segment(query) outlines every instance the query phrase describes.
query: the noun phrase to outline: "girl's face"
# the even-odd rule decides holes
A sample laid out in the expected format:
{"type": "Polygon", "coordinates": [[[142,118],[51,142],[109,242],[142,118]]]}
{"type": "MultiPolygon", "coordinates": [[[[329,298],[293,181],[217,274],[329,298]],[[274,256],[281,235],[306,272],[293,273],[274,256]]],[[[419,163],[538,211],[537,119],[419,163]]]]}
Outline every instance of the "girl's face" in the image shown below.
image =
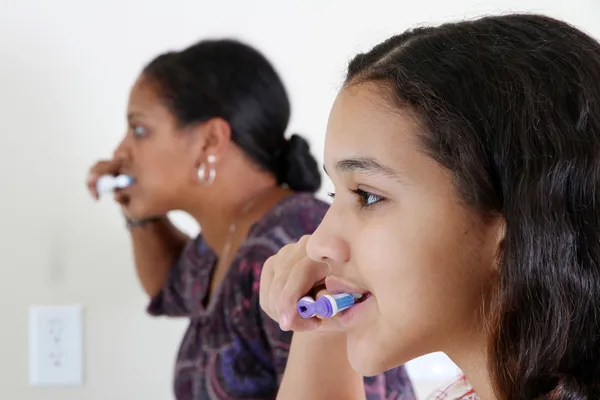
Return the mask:
{"type": "Polygon", "coordinates": [[[366,83],[345,87],[339,94],[330,113],[325,146],[325,168],[335,187],[335,199],[323,222],[308,243],[308,254],[313,259],[326,262],[331,268],[327,283],[331,291],[351,290],[371,293],[369,298],[340,316],[337,321],[347,333],[349,359],[355,369],[364,375],[374,375],[429,352],[444,351],[453,358],[467,356],[464,352],[486,349],[481,312],[495,275],[495,262],[503,226],[499,220],[484,219],[461,202],[453,185],[451,173],[425,154],[418,137],[423,132],[410,111],[394,108],[388,102],[389,94],[376,84],[366,83]]]}

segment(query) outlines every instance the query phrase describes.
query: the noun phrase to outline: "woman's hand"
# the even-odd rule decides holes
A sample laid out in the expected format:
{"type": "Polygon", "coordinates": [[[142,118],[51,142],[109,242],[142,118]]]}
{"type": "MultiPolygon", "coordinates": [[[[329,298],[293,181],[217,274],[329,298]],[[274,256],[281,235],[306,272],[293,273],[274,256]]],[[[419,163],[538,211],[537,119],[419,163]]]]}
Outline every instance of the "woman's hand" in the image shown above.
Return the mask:
{"type": "MultiPolygon", "coordinates": [[[[117,160],[100,160],[90,168],[86,181],[86,185],[88,190],[94,199],[99,200],[99,194],[96,187],[99,178],[104,175],[118,175],[121,168],[121,162],[117,160]]],[[[122,211],[126,217],[131,217],[126,214],[126,206],[128,202],[128,198],[119,189],[114,192],[114,200],[121,205],[122,211]]]]}

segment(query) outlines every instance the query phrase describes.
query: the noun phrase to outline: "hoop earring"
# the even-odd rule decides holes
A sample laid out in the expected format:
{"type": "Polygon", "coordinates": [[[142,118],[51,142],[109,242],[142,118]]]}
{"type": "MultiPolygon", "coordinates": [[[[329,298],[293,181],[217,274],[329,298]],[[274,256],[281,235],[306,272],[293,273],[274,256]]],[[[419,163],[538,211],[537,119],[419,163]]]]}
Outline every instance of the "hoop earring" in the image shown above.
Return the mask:
{"type": "Polygon", "coordinates": [[[199,179],[202,184],[209,185],[213,183],[216,177],[216,171],[213,165],[217,158],[213,155],[209,155],[207,158],[206,166],[204,162],[200,166],[197,173],[199,179]],[[206,172],[206,171],[208,168],[208,178],[206,172]]]}

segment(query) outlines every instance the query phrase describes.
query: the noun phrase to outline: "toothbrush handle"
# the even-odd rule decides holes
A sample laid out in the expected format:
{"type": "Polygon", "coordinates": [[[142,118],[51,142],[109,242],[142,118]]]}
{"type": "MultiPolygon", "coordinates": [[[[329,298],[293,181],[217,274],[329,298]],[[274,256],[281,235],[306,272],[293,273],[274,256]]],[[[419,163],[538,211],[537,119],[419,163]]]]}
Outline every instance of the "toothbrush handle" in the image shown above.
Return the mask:
{"type": "Polygon", "coordinates": [[[301,318],[311,318],[317,315],[316,310],[316,303],[314,299],[308,296],[305,296],[298,301],[297,306],[297,310],[301,318]]]}
{"type": "Polygon", "coordinates": [[[109,175],[104,175],[100,177],[99,177],[97,181],[96,182],[96,190],[99,195],[105,194],[110,192],[110,191],[114,190],[114,177],[113,177],[109,175]]]}

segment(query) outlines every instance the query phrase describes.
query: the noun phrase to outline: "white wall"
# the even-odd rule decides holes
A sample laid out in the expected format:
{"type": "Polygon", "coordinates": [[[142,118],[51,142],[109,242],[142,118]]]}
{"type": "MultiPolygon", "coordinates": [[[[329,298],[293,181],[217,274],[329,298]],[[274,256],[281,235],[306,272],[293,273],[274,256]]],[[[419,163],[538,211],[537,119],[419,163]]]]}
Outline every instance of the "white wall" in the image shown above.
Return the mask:
{"type": "Polygon", "coordinates": [[[414,2],[362,0],[264,1],[206,1],[122,0],[88,1],[0,0],[0,184],[2,188],[0,234],[0,303],[2,307],[0,338],[0,399],[88,400],[129,399],[159,400],[170,398],[171,368],[180,336],[186,322],[151,319],[144,314],[145,300],[135,278],[127,236],[116,207],[108,201],[96,205],[85,193],[83,181],[88,167],[96,158],[108,156],[124,130],[124,109],[129,87],[141,67],[157,53],[211,36],[233,35],[258,46],[273,60],[287,84],[294,108],[291,129],[310,136],[315,152],[321,157],[324,131],[329,108],[343,77],[346,62],[355,52],[412,25],[510,9],[547,12],[573,22],[600,38],[598,0],[522,0],[468,1],[422,0],[414,2]],[[27,382],[27,311],[30,304],[80,303],[85,306],[86,320],[85,352],[86,382],[82,388],[64,389],[29,388],[27,382]]]}

